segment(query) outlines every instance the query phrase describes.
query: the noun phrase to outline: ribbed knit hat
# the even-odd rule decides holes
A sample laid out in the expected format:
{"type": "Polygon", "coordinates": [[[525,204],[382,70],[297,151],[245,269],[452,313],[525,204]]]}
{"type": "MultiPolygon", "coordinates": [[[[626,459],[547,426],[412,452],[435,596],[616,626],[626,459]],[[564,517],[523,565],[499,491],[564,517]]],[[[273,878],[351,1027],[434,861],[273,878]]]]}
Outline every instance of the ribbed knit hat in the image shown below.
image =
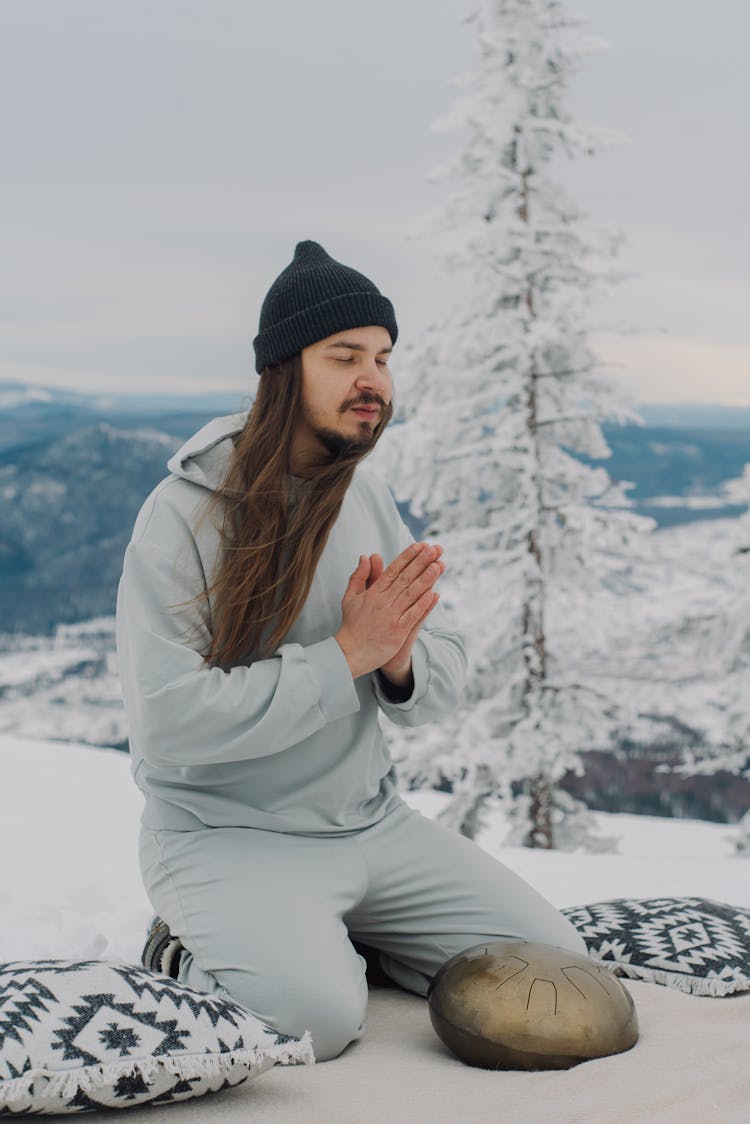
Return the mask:
{"type": "Polygon", "coordinates": [[[398,331],[392,304],[367,277],[330,257],[321,245],[313,241],[302,241],[297,244],[293,260],[274,281],[263,302],[260,315],[259,332],[253,341],[257,372],[296,353],[305,347],[344,329],[377,325],[386,328],[395,344],[398,331]]]}

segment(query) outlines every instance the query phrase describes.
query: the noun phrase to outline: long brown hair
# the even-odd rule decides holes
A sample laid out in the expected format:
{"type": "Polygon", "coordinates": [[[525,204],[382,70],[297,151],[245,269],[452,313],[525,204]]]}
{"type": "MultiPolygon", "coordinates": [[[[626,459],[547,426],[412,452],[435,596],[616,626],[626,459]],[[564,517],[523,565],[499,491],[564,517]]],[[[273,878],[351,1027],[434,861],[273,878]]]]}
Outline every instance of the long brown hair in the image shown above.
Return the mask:
{"type": "Polygon", "coordinates": [[[303,481],[293,480],[289,474],[291,445],[301,407],[302,364],[299,354],[262,372],[255,400],[240,434],[224,481],[213,497],[213,503],[221,506],[220,525],[221,555],[218,570],[208,593],[213,600],[211,645],[204,654],[208,665],[228,667],[251,655],[265,655],[274,651],[299,615],[310,589],[316,568],[357,465],[373,447],[393,414],[392,404],[384,410],[369,445],[349,448],[312,467],[303,481]]]}

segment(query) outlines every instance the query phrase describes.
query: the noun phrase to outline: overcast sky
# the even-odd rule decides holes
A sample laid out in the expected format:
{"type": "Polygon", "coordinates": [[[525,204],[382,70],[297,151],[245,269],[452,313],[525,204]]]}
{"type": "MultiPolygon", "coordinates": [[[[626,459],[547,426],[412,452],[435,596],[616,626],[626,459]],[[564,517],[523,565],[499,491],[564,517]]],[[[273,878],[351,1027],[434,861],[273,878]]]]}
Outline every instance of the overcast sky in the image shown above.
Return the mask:
{"type": "MultiPolygon", "coordinates": [[[[4,221],[0,254],[0,379],[107,392],[247,390],[254,372],[251,345],[263,296],[301,238],[318,239],[332,255],[368,274],[394,302],[403,340],[415,340],[457,295],[449,279],[438,276],[429,242],[408,239],[407,232],[446,190],[427,182],[427,172],[457,149],[461,137],[429,128],[452,105],[451,77],[472,67],[472,33],[463,21],[471,0],[49,0],[0,0],[0,199],[4,221]]],[[[566,173],[567,184],[592,220],[622,229],[630,241],[620,263],[634,275],[596,309],[602,325],[593,341],[604,358],[619,365],[637,400],[750,404],[750,243],[748,141],[750,7],[737,0],[593,0],[570,8],[587,16],[587,29],[610,40],[613,49],[590,62],[571,92],[570,107],[581,119],[626,131],[632,143],[580,164],[566,173]]]]}

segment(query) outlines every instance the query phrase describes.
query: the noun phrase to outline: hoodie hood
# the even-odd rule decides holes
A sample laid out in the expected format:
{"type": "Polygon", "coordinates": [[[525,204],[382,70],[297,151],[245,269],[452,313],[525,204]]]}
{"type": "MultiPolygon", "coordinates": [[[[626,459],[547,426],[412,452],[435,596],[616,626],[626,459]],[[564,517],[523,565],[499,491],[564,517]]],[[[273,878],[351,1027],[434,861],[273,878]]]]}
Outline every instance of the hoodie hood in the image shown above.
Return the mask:
{"type": "Polygon", "coordinates": [[[190,438],[183,445],[169,460],[167,466],[171,474],[214,492],[223,481],[234,446],[232,438],[242,430],[247,416],[245,412],[212,419],[190,438]]]}

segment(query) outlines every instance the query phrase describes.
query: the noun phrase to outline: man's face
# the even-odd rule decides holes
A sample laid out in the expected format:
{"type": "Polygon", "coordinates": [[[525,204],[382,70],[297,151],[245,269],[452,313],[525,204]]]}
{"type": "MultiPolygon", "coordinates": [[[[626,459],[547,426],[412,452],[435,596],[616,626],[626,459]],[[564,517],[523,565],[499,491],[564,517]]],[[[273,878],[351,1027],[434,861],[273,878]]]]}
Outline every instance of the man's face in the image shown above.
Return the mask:
{"type": "Polygon", "coordinates": [[[294,439],[294,458],[298,463],[307,456],[318,457],[323,449],[334,455],[351,448],[366,448],[373,443],[375,429],[392,397],[392,378],[387,364],[392,346],[389,332],[381,326],[368,326],[339,332],[302,350],[302,408],[294,439]]]}

